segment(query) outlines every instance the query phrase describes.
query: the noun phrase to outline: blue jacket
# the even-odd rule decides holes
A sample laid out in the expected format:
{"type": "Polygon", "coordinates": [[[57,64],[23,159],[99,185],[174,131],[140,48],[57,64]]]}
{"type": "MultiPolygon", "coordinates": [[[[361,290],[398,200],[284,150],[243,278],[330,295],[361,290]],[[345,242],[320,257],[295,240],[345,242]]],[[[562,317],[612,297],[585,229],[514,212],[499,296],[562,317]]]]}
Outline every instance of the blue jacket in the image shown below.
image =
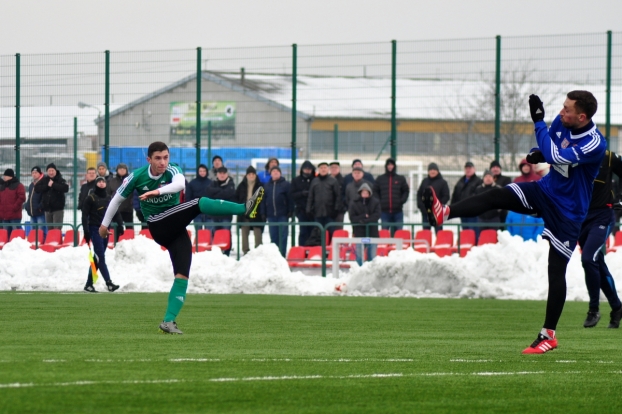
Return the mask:
{"type": "Polygon", "coordinates": [[[24,208],[29,216],[32,217],[40,216],[44,215],[44,211],[42,205],[42,193],[38,193],[34,191],[35,184],[31,182],[28,188],[28,198],[24,204],[24,208]]]}
{"type": "Polygon", "coordinates": [[[538,235],[541,235],[544,229],[543,220],[529,215],[520,214],[512,211],[509,211],[506,219],[507,229],[510,234],[514,236],[521,236],[525,240],[536,240],[538,235]],[[529,226],[511,225],[513,224],[535,224],[529,226]]]}
{"type": "Polygon", "coordinates": [[[270,181],[263,185],[265,193],[263,201],[260,205],[261,213],[269,217],[290,216],[294,210],[294,203],[290,193],[290,183],[282,177],[276,181],[270,181]]]}
{"type": "Polygon", "coordinates": [[[591,201],[593,189],[593,183],[598,173],[605,154],[607,144],[604,138],[592,121],[584,127],[577,130],[569,130],[563,126],[558,114],[548,130],[545,121],[539,121],[535,123],[535,131],[537,143],[547,163],[551,164],[550,173],[537,182],[550,199],[554,201],[562,214],[573,221],[582,222],[585,218],[591,201]]]}

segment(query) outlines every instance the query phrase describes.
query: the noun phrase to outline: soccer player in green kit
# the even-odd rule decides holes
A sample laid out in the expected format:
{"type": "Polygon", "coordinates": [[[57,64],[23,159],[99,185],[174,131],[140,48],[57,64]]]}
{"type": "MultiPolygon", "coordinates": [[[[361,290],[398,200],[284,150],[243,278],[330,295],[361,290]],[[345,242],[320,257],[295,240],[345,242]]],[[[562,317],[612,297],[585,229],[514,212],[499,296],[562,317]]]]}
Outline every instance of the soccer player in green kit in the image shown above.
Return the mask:
{"type": "Polygon", "coordinates": [[[110,202],[99,231],[100,235],[106,240],[108,236],[108,227],[120,204],[136,190],[139,194],[140,204],[153,239],[168,250],[172,262],[175,278],[168,299],[168,305],[164,319],[159,328],[161,332],[171,334],[182,334],[175,321],[185,301],[192,256],[192,245],[186,228],[197,215],[204,214],[213,216],[226,215],[245,215],[252,219],[256,216],[258,207],[263,197],[263,188],[259,188],[245,204],[235,203],[203,197],[180,204],[180,194],[185,188],[185,180],[181,167],[169,162],[169,149],[164,142],[154,142],[149,145],[147,160],[149,164],[136,170],[125,179],[110,202]]]}

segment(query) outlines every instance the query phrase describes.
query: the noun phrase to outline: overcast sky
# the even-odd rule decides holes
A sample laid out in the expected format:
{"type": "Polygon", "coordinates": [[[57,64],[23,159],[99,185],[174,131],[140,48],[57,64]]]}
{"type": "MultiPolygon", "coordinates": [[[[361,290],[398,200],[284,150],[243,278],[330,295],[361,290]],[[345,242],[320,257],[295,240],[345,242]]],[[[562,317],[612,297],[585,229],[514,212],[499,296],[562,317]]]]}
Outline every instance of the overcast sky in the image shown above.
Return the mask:
{"type": "Polygon", "coordinates": [[[67,52],[181,49],[205,47],[270,46],[274,45],[350,43],[398,40],[413,40],[559,34],[614,31],[622,32],[622,0],[518,0],[382,0],[378,1],[352,0],[217,0],[96,0],[17,0],[3,3],[0,14],[0,55],[67,52]]]}

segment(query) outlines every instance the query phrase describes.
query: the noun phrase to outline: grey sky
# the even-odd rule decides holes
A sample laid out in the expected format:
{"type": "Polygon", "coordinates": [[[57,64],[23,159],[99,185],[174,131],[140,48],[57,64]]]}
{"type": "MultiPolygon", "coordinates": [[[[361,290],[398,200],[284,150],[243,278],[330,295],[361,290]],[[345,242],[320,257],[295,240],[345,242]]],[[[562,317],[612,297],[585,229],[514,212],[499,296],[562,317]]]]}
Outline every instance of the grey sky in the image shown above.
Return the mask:
{"type": "Polygon", "coordinates": [[[181,49],[221,47],[348,43],[407,40],[444,39],[481,37],[561,34],[588,32],[622,31],[622,0],[513,1],[501,0],[440,0],[432,1],[402,0],[366,1],[356,0],[264,0],[260,1],[238,0],[203,1],[195,0],[143,0],[58,0],[50,1],[21,0],[4,3],[0,15],[0,55],[67,52],[181,49]]]}

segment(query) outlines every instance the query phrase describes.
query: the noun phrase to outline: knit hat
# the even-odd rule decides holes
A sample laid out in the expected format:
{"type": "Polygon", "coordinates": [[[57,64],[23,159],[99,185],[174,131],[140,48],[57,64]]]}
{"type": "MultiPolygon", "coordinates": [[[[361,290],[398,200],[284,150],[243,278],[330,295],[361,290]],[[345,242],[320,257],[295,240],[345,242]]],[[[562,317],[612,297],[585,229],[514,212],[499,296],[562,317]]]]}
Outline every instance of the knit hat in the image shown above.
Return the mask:
{"type": "Polygon", "coordinates": [[[10,169],[6,169],[3,175],[6,176],[11,177],[15,177],[15,173],[13,169],[9,168],[10,169]]]}
{"type": "Polygon", "coordinates": [[[222,163],[223,162],[224,164],[222,157],[218,155],[214,155],[212,159],[212,165],[216,159],[220,159],[222,163]]]}
{"type": "Polygon", "coordinates": [[[352,166],[354,166],[357,162],[362,164],[362,161],[359,159],[354,159],[352,162],[352,166]]]}
{"type": "Polygon", "coordinates": [[[106,181],[105,177],[101,176],[99,176],[95,179],[95,183],[99,182],[97,181],[102,181],[106,182],[106,181]]]}
{"type": "Polygon", "coordinates": [[[101,165],[102,166],[107,169],[107,166],[105,162],[99,162],[97,163],[97,167],[98,169],[101,165]]]}
{"type": "Polygon", "coordinates": [[[440,171],[437,164],[435,163],[430,163],[428,166],[427,171],[434,170],[439,171],[440,173],[440,171]]]}
{"type": "Polygon", "coordinates": [[[364,170],[360,167],[355,167],[351,170],[354,172],[355,171],[359,171],[364,172],[364,170]]]}
{"type": "Polygon", "coordinates": [[[465,164],[464,168],[470,167],[474,167],[474,165],[471,161],[467,161],[465,164]]]}
{"type": "Polygon", "coordinates": [[[281,172],[281,168],[277,165],[278,166],[274,166],[270,169],[270,173],[274,170],[279,170],[277,171],[281,172]]]}
{"type": "Polygon", "coordinates": [[[216,171],[218,173],[227,173],[228,171],[228,169],[224,166],[219,167],[216,171]]]}
{"type": "Polygon", "coordinates": [[[34,166],[31,170],[31,172],[36,171],[40,174],[42,174],[42,171],[40,167],[38,166],[34,166]]]}
{"type": "Polygon", "coordinates": [[[46,170],[50,169],[51,168],[55,169],[56,170],[57,170],[56,165],[53,163],[51,163],[47,165],[46,170]]]}
{"type": "Polygon", "coordinates": [[[118,172],[119,168],[123,168],[127,170],[129,170],[127,165],[124,163],[119,163],[116,168],[116,172],[117,170],[118,172]]]}
{"type": "Polygon", "coordinates": [[[257,172],[255,168],[252,165],[250,166],[246,169],[246,174],[253,173],[253,174],[257,174],[257,172]]]}
{"type": "Polygon", "coordinates": [[[494,177],[493,173],[489,170],[488,170],[484,171],[483,177],[484,176],[489,175],[494,177]]]}
{"type": "Polygon", "coordinates": [[[496,160],[494,160],[490,163],[490,167],[488,168],[492,169],[493,167],[497,167],[501,168],[501,167],[500,163],[496,160]]]}

